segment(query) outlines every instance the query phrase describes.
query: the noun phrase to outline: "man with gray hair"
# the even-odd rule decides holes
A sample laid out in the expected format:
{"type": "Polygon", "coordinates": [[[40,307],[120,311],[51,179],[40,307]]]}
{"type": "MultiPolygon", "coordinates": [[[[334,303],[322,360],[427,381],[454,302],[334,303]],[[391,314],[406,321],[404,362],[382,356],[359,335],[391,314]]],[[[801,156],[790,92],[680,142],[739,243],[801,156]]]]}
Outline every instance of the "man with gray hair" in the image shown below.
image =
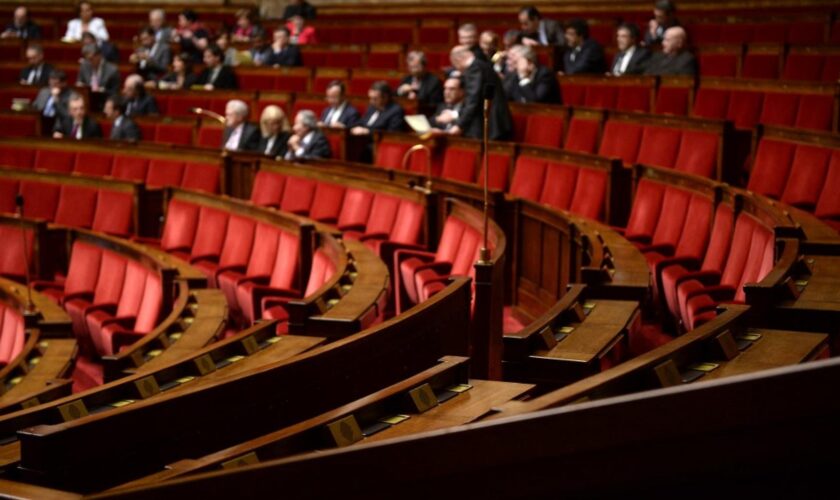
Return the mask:
{"type": "Polygon", "coordinates": [[[513,128],[511,115],[500,79],[488,62],[479,60],[467,45],[457,45],[450,53],[450,59],[453,66],[463,77],[465,95],[464,104],[455,121],[455,125],[448,130],[450,134],[480,139],[483,137],[483,102],[485,98],[493,100],[489,111],[489,124],[488,137],[492,140],[505,140],[511,136],[513,128]]]}
{"type": "Polygon", "coordinates": [[[172,28],[166,25],[165,13],[164,9],[156,8],[149,11],[149,26],[154,32],[155,42],[160,43],[169,44],[172,38],[172,28]]]}
{"type": "Polygon", "coordinates": [[[651,75],[690,75],[692,76],[696,74],[696,60],[693,54],[686,50],[687,42],[687,36],[685,31],[680,25],[666,29],[662,43],[662,52],[655,54],[651,59],[644,74],[651,75]]]}
{"type": "Polygon", "coordinates": [[[443,100],[441,84],[440,80],[433,74],[427,71],[427,62],[424,53],[420,51],[412,51],[407,54],[406,61],[409,72],[407,76],[402,79],[397,89],[398,96],[418,101],[419,104],[432,108],[438,105],[443,100]]]}
{"type": "Polygon", "coordinates": [[[120,89],[120,78],[117,66],[105,60],[100,47],[94,44],[90,44],[82,46],[82,53],[83,59],[81,63],[76,85],[89,87],[94,92],[104,92],[110,95],[117,93],[120,89]]]}
{"type": "Polygon", "coordinates": [[[31,43],[26,49],[25,54],[28,64],[26,67],[21,70],[19,81],[20,85],[29,85],[41,87],[48,84],[49,74],[53,71],[53,67],[44,61],[44,56],[43,49],[39,44],[31,43]]]}
{"type": "Polygon", "coordinates": [[[287,143],[288,147],[285,159],[288,160],[330,158],[331,150],[329,142],[319,128],[317,117],[313,111],[309,110],[300,110],[296,116],[293,127],[293,134],[289,139],[287,143]]]}
{"type": "Polygon", "coordinates": [[[74,93],[70,96],[68,106],[69,110],[68,114],[63,116],[58,116],[55,122],[53,130],[53,137],[59,139],[63,138],[77,140],[92,138],[102,138],[102,132],[99,124],[87,114],[87,109],[85,98],[78,94],[74,93]]]}
{"type": "Polygon", "coordinates": [[[505,78],[504,85],[506,93],[510,101],[524,103],[536,102],[543,103],[560,103],[560,90],[556,79],[552,71],[543,66],[539,65],[536,52],[531,46],[521,45],[516,45],[509,50],[513,56],[514,66],[514,71],[509,72],[505,78]]]}
{"type": "Polygon", "coordinates": [[[254,151],[258,150],[261,135],[258,127],[253,124],[247,122],[249,111],[248,105],[240,100],[236,99],[227,102],[225,110],[225,127],[222,140],[222,148],[231,151],[254,151]]]}
{"type": "Polygon", "coordinates": [[[458,29],[458,44],[468,47],[470,51],[472,51],[476,58],[485,62],[489,62],[485,53],[481,49],[479,43],[479,33],[475,24],[471,23],[464,23],[458,29]]]}

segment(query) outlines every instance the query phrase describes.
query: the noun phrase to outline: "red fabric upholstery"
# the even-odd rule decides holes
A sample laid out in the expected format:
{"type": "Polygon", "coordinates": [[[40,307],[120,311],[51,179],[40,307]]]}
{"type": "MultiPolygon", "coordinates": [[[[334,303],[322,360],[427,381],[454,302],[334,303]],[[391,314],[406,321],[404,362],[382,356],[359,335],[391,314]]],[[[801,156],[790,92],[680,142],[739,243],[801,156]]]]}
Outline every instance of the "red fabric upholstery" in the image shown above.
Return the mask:
{"type": "Polygon", "coordinates": [[[617,92],[617,88],[615,87],[604,85],[586,85],[585,97],[583,105],[587,107],[607,109],[616,109],[617,92]]]}
{"type": "Polygon", "coordinates": [[[23,234],[26,240],[26,248],[21,235],[21,228],[16,225],[0,225],[0,241],[4,241],[4,247],[3,252],[0,252],[0,275],[23,282],[25,278],[27,268],[30,264],[32,260],[33,248],[33,232],[30,230],[23,230],[23,234]]]}
{"type": "Polygon", "coordinates": [[[748,184],[748,189],[757,193],[779,199],[785,187],[795,150],[795,144],[771,139],[763,139],[759,144],[748,184]]]}
{"type": "Polygon", "coordinates": [[[340,229],[355,227],[364,227],[368,219],[373,201],[374,196],[372,192],[362,190],[354,188],[348,188],[345,194],[338,220],[337,227],[340,229]]]}
{"type": "Polygon", "coordinates": [[[199,206],[175,199],[169,201],[161,242],[161,248],[166,251],[181,250],[188,250],[192,247],[196,232],[199,216],[199,206]]]}
{"type": "Polygon", "coordinates": [[[195,260],[199,258],[216,258],[220,255],[224,241],[229,215],[227,212],[206,206],[201,206],[199,212],[198,224],[195,237],[190,254],[190,260],[195,260]]]}
{"type": "Polygon", "coordinates": [[[569,210],[573,213],[589,218],[597,220],[603,220],[606,194],[608,185],[608,180],[607,173],[599,170],[585,169],[580,169],[578,176],[574,193],[569,210]]]}
{"type": "Polygon", "coordinates": [[[510,190],[511,195],[536,201],[540,200],[540,195],[543,188],[546,169],[546,162],[544,159],[522,155],[517,158],[510,190]]]}
{"type": "Polygon", "coordinates": [[[175,187],[181,185],[185,167],[184,162],[173,160],[154,158],[149,161],[146,182],[147,187],[175,187]]]}
{"type": "Polygon", "coordinates": [[[736,77],[740,58],[740,47],[732,52],[716,52],[712,53],[706,52],[700,52],[697,57],[699,66],[699,74],[704,77],[736,77]]]}
{"type": "Polygon", "coordinates": [[[733,121],[736,128],[754,128],[759,119],[763,100],[763,94],[758,92],[744,91],[735,90],[731,92],[726,118],[733,121]]]}
{"type": "Polygon", "coordinates": [[[71,151],[44,149],[38,149],[35,153],[33,168],[59,172],[68,173],[72,171],[75,163],[75,152],[71,151]]]}
{"type": "Polygon", "coordinates": [[[779,73],[780,53],[753,53],[748,50],[744,57],[741,76],[745,78],[772,79],[778,78],[779,73]]]}
{"type": "Polygon", "coordinates": [[[146,178],[146,174],[148,166],[149,160],[142,157],[116,155],[114,159],[112,174],[115,178],[143,182],[146,178]]]}
{"type": "Polygon", "coordinates": [[[369,216],[365,226],[365,234],[390,234],[393,227],[397,212],[400,203],[400,199],[396,197],[378,193],[374,197],[369,216]]]}
{"type": "Polygon", "coordinates": [[[719,136],[714,133],[692,130],[683,130],[678,153],[673,167],[678,170],[709,178],[717,178],[718,159],[720,144],[719,136]]]}
{"type": "MultiPolygon", "coordinates": [[[[277,251],[271,274],[267,285],[270,289],[292,291],[296,274],[299,256],[299,238],[291,233],[281,232],[277,251]]],[[[254,292],[257,285],[252,281],[238,283],[236,291],[237,303],[246,321],[252,323],[256,319],[261,317],[261,304],[254,302],[254,292]]]]}
{"type": "Polygon", "coordinates": [[[102,327],[110,320],[114,318],[136,318],[143,295],[148,271],[138,261],[128,260],[126,264],[126,268],[121,292],[114,316],[105,310],[95,310],[86,314],[85,319],[87,331],[99,355],[112,354],[110,338],[102,336],[102,327]]]}
{"type": "Polygon", "coordinates": [[[85,317],[88,307],[92,305],[109,304],[116,304],[119,300],[122,290],[126,269],[126,259],[110,250],[103,250],[95,289],[91,300],[84,298],[69,298],[64,303],[64,307],[71,319],[74,332],[84,348],[91,349],[95,347],[89,339],[85,317]]]}
{"type": "Polygon", "coordinates": [[[448,147],[445,152],[441,175],[443,178],[465,182],[473,182],[476,177],[477,164],[480,160],[478,150],[462,149],[455,147],[448,147]]]}
{"type": "Polygon", "coordinates": [[[682,87],[661,85],[656,94],[656,100],[654,108],[654,112],[658,114],[668,114],[682,116],[687,114],[691,106],[690,99],[690,91],[687,87],[682,87]]]}
{"type": "Polygon", "coordinates": [[[834,113],[834,98],[830,95],[813,95],[805,94],[800,96],[799,103],[799,107],[795,123],[795,127],[813,130],[831,131],[833,122],[835,118],[834,113]]]}
{"type": "Polygon", "coordinates": [[[563,139],[564,125],[564,119],[562,115],[556,116],[552,115],[532,114],[528,116],[524,137],[524,143],[552,147],[561,147],[563,139]]]}
{"type": "Polygon", "coordinates": [[[291,212],[296,214],[307,215],[311,209],[317,183],[315,180],[299,177],[288,177],[281,202],[279,207],[282,211],[291,212]]]}
{"type": "Polygon", "coordinates": [[[184,174],[181,183],[182,188],[203,191],[211,193],[218,193],[220,185],[220,175],[218,165],[196,162],[187,162],[184,169],[184,174]]]}
{"type": "Polygon", "coordinates": [[[46,283],[36,282],[32,285],[34,289],[49,296],[59,302],[63,302],[64,297],[78,294],[93,293],[96,285],[101,263],[102,252],[98,247],[79,241],[75,241],[72,246],[67,274],[63,283],[46,283]]]}
{"type": "Polygon", "coordinates": [[[216,277],[217,286],[223,291],[232,314],[236,317],[241,311],[238,306],[236,290],[240,280],[245,277],[264,276],[271,274],[281,240],[280,230],[275,227],[260,223],[256,223],[252,248],[244,273],[233,270],[224,270],[218,273],[216,277]]]}
{"type": "Polygon", "coordinates": [[[652,245],[667,245],[673,250],[676,246],[679,240],[686,222],[686,214],[691,197],[691,193],[682,189],[667,186],[663,197],[660,215],[651,241],[652,245]]]}
{"type": "Polygon", "coordinates": [[[18,180],[4,178],[0,180],[0,212],[8,213],[12,213],[16,212],[16,197],[19,191],[20,186],[18,180]]]}
{"type": "MultiPolygon", "coordinates": [[[[682,131],[678,129],[654,126],[646,126],[643,131],[640,145],[638,155],[634,160],[639,163],[643,164],[670,168],[674,165],[680,145],[682,131]]],[[[629,163],[635,162],[632,160],[629,163]]]]}
{"type": "Polygon", "coordinates": [[[92,228],[97,231],[120,236],[125,236],[130,234],[133,228],[134,206],[134,201],[131,193],[101,189],[98,194],[96,209],[93,219],[92,228]]]}
{"type": "Polygon", "coordinates": [[[760,120],[761,124],[770,125],[792,126],[795,122],[799,104],[799,96],[795,94],[781,93],[766,93],[764,99],[760,120]]]}
{"type": "Polygon", "coordinates": [[[616,98],[615,109],[623,111],[643,112],[647,113],[651,111],[651,93],[652,88],[649,86],[634,86],[625,85],[617,87],[617,94],[616,98]]]}
{"type": "Polygon", "coordinates": [[[643,129],[642,125],[631,123],[627,123],[615,120],[608,120],[605,126],[598,154],[602,156],[613,157],[621,159],[626,164],[631,164],[636,161],[638,155],[643,129]]]}
{"type": "Polygon", "coordinates": [[[834,150],[828,165],[823,189],[817,202],[815,212],[818,217],[836,219],[840,218],[840,196],[837,195],[840,193],[840,150],[834,150]]]}
{"type": "Polygon", "coordinates": [[[192,263],[207,275],[209,284],[213,287],[217,286],[216,279],[216,273],[218,269],[223,269],[233,266],[247,266],[253,244],[255,229],[255,223],[253,219],[235,215],[230,215],[221,252],[217,260],[212,258],[202,259],[192,263]]]}
{"type": "Polygon", "coordinates": [[[784,68],[781,79],[788,80],[821,81],[822,77],[823,66],[825,62],[825,57],[821,54],[798,53],[792,52],[785,58],[784,68]]]}
{"type": "Polygon", "coordinates": [[[823,187],[832,151],[826,148],[803,145],[798,145],[791,164],[790,171],[781,200],[788,204],[812,211],[816,205],[823,187]]]}
{"type": "Polygon", "coordinates": [[[727,118],[727,111],[729,107],[730,97],[730,91],[712,88],[704,88],[702,85],[697,91],[693,108],[692,114],[696,116],[706,118],[723,119],[727,118]]]}
{"type": "MultiPolygon", "coordinates": [[[[416,285],[415,275],[428,263],[435,264],[453,264],[467,226],[463,221],[454,217],[448,217],[444,225],[439,241],[437,251],[427,261],[414,257],[399,261],[398,274],[401,283],[411,303],[419,303],[420,299],[419,291],[416,285]]],[[[398,251],[399,255],[404,251],[398,251]]],[[[408,254],[414,253],[409,250],[408,254]]]]}
{"type": "MultiPolygon", "coordinates": [[[[507,190],[510,168],[512,159],[510,154],[495,153],[491,151],[488,156],[488,169],[490,173],[488,180],[488,188],[503,191],[507,190]]],[[[483,165],[479,170],[479,176],[476,183],[483,186],[484,178],[484,170],[483,165]]]]}
{"type": "Polygon", "coordinates": [[[13,361],[16,356],[21,352],[24,344],[24,338],[25,334],[23,318],[17,310],[4,304],[0,304],[0,321],[2,321],[2,326],[0,330],[0,365],[6,365],[13,361]]]}
{"type": "Polygon", "coordinates": [[[54,223],[73,227],[90,228],[93,222],[94,216],[96,209],[98,194],[96,189],[67,184],[60,187],[60,193],[54,223]]]}
{"type": "Polygon", "coordinates": [[[250,201],[255,204],[261,206],[278,207],[282,199],[286,182],[286,177],[276,173],[261,170],[257,172],[254,181],[250,201]]]}
{"type": "Polygon", "coordinates": [[[578,170],[575,166],[558,163],[550,162],[546,164],[546,172],[541,194],[538,199],[540,203],[549,205],[558,209],[565,210],[569,209],[574,192],[578,174],[578,170]]]}
{"type": "Polygon", "coordinates": [[[594,154],[597,149],[598,134],[600,126],[599,121],[573,117],[570,121],[569,129],[567,135],[564,149],[572,151],[594,154]]]}
{"type": "Polygon", "coordinates": [[[325,222],[334,223],[338,220],[342,206],[346,189],[345,187],[341,185],[323,182],[318,182],[315,191],[310,211],[309,212],[309,217],[315,220],[325,222]]]}
{"type": "Polygon", "coordinates": [[[60,185],[56,184],[37,182],[25,180],[20,182],[20,193],[24,199],[23,213],[25,217],[41,219],[52,221],[55,216],[59,200],[60,192],[60,185]]]}
{"type": "Polygon", "coordinates": [[[381,167],[398,170],[402,169],[402,162],[405,154],[411,146],[409,143],[395,142],[389,142],[386,138],[376,145],[374,164],[381,167]]]}
{"type": "Polygon", "coordinates": [[[389,240],[397,243],[412,244],[419,244],[421,241],[423,227],[423,223],[425,219],[425,208],[421,205],[412,201],[401,199],[390,235],[389,240]]]}
{"type": "Polygon", "coordinates": [[[156,123],[154,129],[154,135],[143,134],[143,137],[151,140],[156,143],[163,144],[173,144],[189,146],[193,143],[194,124],[190,123],[156,123]]]}
{"type": "Polygon", "coordinates": [[[662,208],[663,197],[665,190],[665,186],[661,184],[643,179],[638,182],[631,211],[624,235],[629,238],[651,238],[656,228],[662,208]]]}
{"type": "Polygon", "coordinates": [[[35,154],[35,150],[27,148],[10,146],[0,146],[0,157],[2,157],[2,163],[8,166],[25,169],[33,168],[35,154]]]}
{"type": "Polygon", "coordinates": [[[108,153],[79,151],[76,155],[75,159],[75,163],[72,170],[75,173],[98,176],[106,176],[111,174],[113,163],[113,155],[108,153]]]}

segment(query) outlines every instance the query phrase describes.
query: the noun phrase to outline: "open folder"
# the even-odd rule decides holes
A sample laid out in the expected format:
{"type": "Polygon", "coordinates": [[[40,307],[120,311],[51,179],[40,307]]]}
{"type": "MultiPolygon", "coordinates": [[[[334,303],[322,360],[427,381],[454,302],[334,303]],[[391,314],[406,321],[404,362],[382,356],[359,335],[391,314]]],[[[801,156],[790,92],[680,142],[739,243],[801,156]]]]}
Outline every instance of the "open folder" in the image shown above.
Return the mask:
{"type": "Polygon", "coordinates": [[[421,135],[428,133],[431,129],[431,126],[426,116],[421,114],[416,115],[409,115],[405,116],[405,120],[412,129],[416,132],[421,135]]]}

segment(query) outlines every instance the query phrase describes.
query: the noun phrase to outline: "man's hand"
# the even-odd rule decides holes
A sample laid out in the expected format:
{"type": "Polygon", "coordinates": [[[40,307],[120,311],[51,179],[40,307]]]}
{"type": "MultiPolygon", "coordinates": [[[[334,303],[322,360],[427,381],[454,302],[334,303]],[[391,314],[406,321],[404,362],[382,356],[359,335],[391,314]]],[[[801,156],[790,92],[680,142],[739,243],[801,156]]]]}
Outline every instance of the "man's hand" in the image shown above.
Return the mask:
{"type": "Polygon", "coordinates": [[[531,38],[523,38],[521,41],[522,45],[533,47],[536,47],[541,45],[538,41],[531,38]]]}
{"type": "Polygon", "coordinates": [[[351,134],[357,136],[368,135],[370,134],[370,130],[368,128],[360,126],[354,126],[350,131],[351,134]]]}
{"type": "Polygon", "coordinates": [[[456,119],[455,113],[451,110],[443,110],[440,114],[435,117],[435,121],[442,124],[448,124],[456,119]]]}
{"type": "Polygon", "coordinates": [[[460,127],[457,125],[455,125],[448,130],[448,134],[453,135],[462,135],[462,131],[460,127]]]}
{"type": "Polygon", "coordinates": [[[63,133],[56,131],[53,134],[53,138],[57,139],[61,139],[65,137],[64,136],[63,133]]]}

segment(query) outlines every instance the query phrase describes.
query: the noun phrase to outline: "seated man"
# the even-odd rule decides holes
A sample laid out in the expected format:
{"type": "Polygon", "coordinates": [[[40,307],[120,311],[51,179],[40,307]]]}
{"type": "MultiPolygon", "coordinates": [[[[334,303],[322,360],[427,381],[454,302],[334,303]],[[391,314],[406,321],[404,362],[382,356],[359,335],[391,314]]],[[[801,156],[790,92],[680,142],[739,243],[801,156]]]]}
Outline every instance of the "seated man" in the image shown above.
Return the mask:
{"type": "Polygon", "coordinates": [[[136,71],[146,80],[154,80],[159,78],[164,75],[167,71],[172,58],[171,55],[170,44],[165,40],[159,40],[156,36],[155,29],[148,27],[140,31],[139,40],[140,45],[130,57],[129,61],[136,65],[136,71]]]}
{"type": "Polygon", "coordinates": [[[137,142],[141,137],[141,133],[139,128],[135,122],[128,116],[126,116],[126,101],[120,96],[109,96],[106,100],[104,108],[104,114],[112,123],[110,135],[110,140],[119,140],[137,142]]]}
{"type": "Polygon", "coordinates": [[[81,86],[85,86],[90,88],[94,92],[105,92],[109,94],[114,94],[118,92],[120,87],[120,77],[117,67],[112,63],[105,61],[100,48],[94,44],[90,44],[82,46],[82,54],[84,59],[81,63],[76,85],[81,86]]]}
{"type": "Polygon", "coordinates": [[[692,76],[696,74],[696,60],[693,54],[686,50],[687,38],[685,30],[679,26],[674,26],[666,30],[662,43],[662,51],[652,57],[644,74],[653,75],[665,76],[672,75],[688,75],[692,76]]]}
{"type": "Polygon", "coordinates": [[[153,30],[156,42],[168,44],[171,42],[173,35],[173,31],[171,27],[166,24],[166,15],[164,9],[156,8],[149,11],[149,27],[153,30]]]}
{"type": "Polygon", "coordinates": [[[527,6],[520,9],[518,16],[521,32],[521,44],[529,46],[562,46],[564,43],[564,35],[562,27],[558,22],[551,20],[542,18],[541,14],[535,6],[527,6]]]}
{"type": "Polygon", "coordinates": [[[225,110],[225,128],[223,133],[222,148],[231,151],[258,151],[261,136],[258,127],[252,124],[247,122],[249,111],[248,105],[243,101],[235,99],[227,102],[225,110]]]}
{"type": "Polygon", "coordinates": [[[26,40],[35,40],[41,38],[41,34],[40,29],[29,17],[27,9],[23,6],[19,6],[14,10],[13,19],[5,28],[0,37],[4,39],[15,38],[26,40]]]}
{"type": "Polygon", "coordinates": [[[433,129],[441,130],[447,132],[454,126],[459,115],[463,105],[464,95],[463,83],[460,77],[450,77],[444,83],[444,102],[439,105],[432,120],[431,124],[433,129]]]}
{"type": "Polygon", "coordinates": [[[70,97],[75,94],[68,87],[66,74],[60,70],[54,70],[49,74],[48,86],[41,88],[32,105],[34,109],[40,112],[41,116],[47,118],[51,118],[67,116],[69,112],[68,108],[70,97]]]}
{"type": "Polygon", "coordinates": [[[65,138],[77,140],[92,138],[102,138],[102,133],[101,128],[94,119],[90,118],[87,114],[87,106],[83,97],[74,93],[69,99],[69,115],[58,117],[55,122],[53,129],[53,137],[58,139],[65,138]]]}
{"type": "Polygon", "coordinates": [[[26,57],[28,64],[21,72],[19,82],[22,85],[29,85],[42,87],[48,84],[49,76],[53,69],[52,66],[44,61],[44,56],[42,46],[35,44],[30,44],[26,50],[26,57]]]}
{"type": "Polygon", "coordinates": [[[238,86],[235,73],[231,67],[223,64],[225,55],[220,47],[213,45],[204,50],[203,54],[203,58],[206,68],[199,75],[196,81],[196,85],[201,85],[206,90],[226,89],[235,90],[238,86]]]}
{"type": "Polygon", "coordinates": [[[560,92],[558,84],[553,72],[547,68],[538,64],[537,55],[533,48],[525,45],[513,46],[509,53],[515,54],[515,71],[508,74],[505,79],[505,91],[510,101],[525,103],[535,102],[542,103],[560,103],[560,92]]]}
{"type": "Polygon", "coordinates": [[[146,92],[143,79],[139,74],[128,75],[125,81],[122,92],[125,102],[126,107],[125,116],[136,116],[158,114],[158,108],[154,97],[146,92]]]}
{"type": "Polygon", "coordinates": [[[344,83],[338,80],[334,80],[328,84],[326,91],[326,100],[329,105],[322,113],[318,126],[323,126],[341,128],[350,128],[356,125],[360,119],[359,113],[354,106],[350,104],[346,97],[346,89],[344,83]]]}
{"type": "Polygon", "coordinates": [[[564,64],[564,70],[562,74],[570,75],[579,74],[603,74],[605,70],[605,63],[603,50],[598,42],[590,38],[588,25],[585,20],[576,19],[570,21],[565,27],[565,37],[567,49],[563,56],[564,64]]]}
{"type": "Polygon", "coordinates": [[[383,81],[378,81],[373,83],[368,92],[369,101],[369,105],[359,124],[351,129],[352,135],[368,135],[372,131],[401,131],[405,130],[404,112],[401,106],[393,100],[391,90],[387,83],[383,81]]]}
{"type": "Polygon", "coordinates": [[[282,66],[302,66],[302,58],[299,48],[291,43],[290,33],[288,28],[281,26],[274,30],[273,38],[273,42],[270,47],[270,52],[264,61],[264,65],[277,67],[282,66]]]}
{"type": "Polygon", "coordinates": [[[616,42],[618,50],[615,56],[612,69],[610,73],[615,76],[643,74],[647,63],[651,56],[650,51],[639,45],[639,29],[635,24],[623,23],[616,29],[616,42]]]}
{"type": "Polygon", "coordinates": [[[287,148],[285,159],[290,160],[328,158],[332,155],[329,142],[322,132],[319,130],[315,113],[310,110],[300,110],[295,118],[292,136],[288,139],[287,148]]]}
{"type": "Polygon", "coordinates": [[[453,66],[462,75],[465,95],[464,102],[454,126],[447,130],[449,134],[481,139],[484,135],[483,104],[485,97],[491,100],[488,136],[490,140],[505,140],[511,137],[513,126],[513,122],[501,82],[489,63],[479,60],[467,46],[460,45],[453,48],[450,53],[450,59],[453,66]],[[490,95],[484,94],[491,91],[490,95]]]}
{"type": "Polygon", "coordinates": [[[398,96],[418,101],[421,105],[434,107],[441,103],[443,98],[440,80],[433,74],[427,71],[427,62],[424,54],[419,51],[412,51],[407,54],[406,60],[409,74],[401,80],[400,84],[397,89],[398,96]]]}

